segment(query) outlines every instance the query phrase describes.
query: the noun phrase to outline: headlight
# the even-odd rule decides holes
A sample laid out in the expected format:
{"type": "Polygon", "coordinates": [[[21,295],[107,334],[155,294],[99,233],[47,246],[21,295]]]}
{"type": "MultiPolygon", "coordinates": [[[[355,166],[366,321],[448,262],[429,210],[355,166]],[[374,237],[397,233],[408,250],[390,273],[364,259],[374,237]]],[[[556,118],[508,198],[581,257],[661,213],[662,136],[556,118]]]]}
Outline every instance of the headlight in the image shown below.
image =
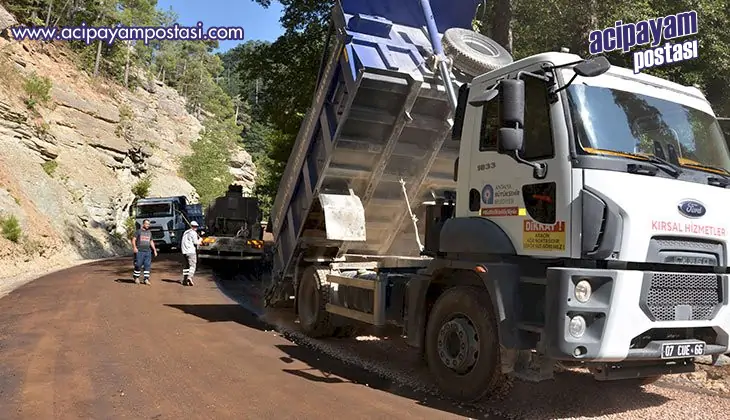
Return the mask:
{"type": "Polygon", "coordinates": [[[592,288],[590,282],[586,280],[581,280],[576,284],[574,292],[575,298],[581,303],[586,303],[590,299],[592,292],[592,288]]]}
{"type": "Polygon", "coordinates": [[[584,334],[586,330],[586,320],[581,316],[579,315],[572,318],[569,323],[569,332],[573,337],[577,338],[581,338],[584,334]]]}

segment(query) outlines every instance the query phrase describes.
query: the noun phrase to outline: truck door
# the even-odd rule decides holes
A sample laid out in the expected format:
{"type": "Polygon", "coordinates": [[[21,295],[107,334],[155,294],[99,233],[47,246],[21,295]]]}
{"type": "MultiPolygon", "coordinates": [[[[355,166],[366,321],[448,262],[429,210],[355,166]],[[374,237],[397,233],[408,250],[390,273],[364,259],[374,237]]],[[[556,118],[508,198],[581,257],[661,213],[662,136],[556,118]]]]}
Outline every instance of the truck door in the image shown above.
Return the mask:
{"type": "MultiPolygon", "coordinates": [[[[469,154],[469,189],[468,212],[470,216],[487,218],[502,228],[511,239],[518,254],[557,257],[569,256],[571,248],[569,226],[571,184],[567,133],[560,101],[550,105],[546,81],[530,76],[522,76],[525,83],[525,103],[524,144],[520,156],[529,162],[542,162],[547,164],[547,173],[544,179],[537,179],[531,166],[519,163],[509,156],[497,152],[499,125],[499,97],[481,106],[480,126],[473,128],[479,139],[473,143],[469,154]]],[[[541,75],[539,68],[525,69],[541,75]]]]}

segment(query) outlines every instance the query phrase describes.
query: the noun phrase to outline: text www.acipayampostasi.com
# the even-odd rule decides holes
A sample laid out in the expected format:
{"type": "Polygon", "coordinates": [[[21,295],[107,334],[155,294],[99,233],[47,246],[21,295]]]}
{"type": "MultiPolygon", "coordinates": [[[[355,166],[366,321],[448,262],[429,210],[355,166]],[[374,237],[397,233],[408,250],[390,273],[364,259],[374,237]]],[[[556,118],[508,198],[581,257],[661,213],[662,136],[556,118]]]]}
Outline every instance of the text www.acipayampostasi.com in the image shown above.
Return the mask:
{"type": "Polygon", "coordinates": [[[188,27],[177,24],[167,27],[138,27],[118,25],[107,27],[99,27],[89,26],[84,23],[76,27],[41,27],[16,26],[9,28],[9,32],[14,39],[20,41],[25,40],[48,41],[54,40],[61,41],[81,41],[90,44],[96,41],[103,41],[111,44],[116,41],[143,41],[145,45],[151,41],[180,40],[184,41],[227,40],[244,40],[244,28],[236,27],[211,27],[204,30],[202,22],[198,22],[196,26],[188,27]]]}

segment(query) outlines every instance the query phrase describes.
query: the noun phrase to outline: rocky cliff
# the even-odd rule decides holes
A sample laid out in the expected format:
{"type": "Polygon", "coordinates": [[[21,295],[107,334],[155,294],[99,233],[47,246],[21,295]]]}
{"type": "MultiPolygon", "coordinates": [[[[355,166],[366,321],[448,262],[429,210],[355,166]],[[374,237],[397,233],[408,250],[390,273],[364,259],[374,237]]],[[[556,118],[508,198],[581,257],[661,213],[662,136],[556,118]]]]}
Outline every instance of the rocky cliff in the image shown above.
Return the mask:
{"type": "MultiPolygon", "coordinates": [[[[185,195],[193,200],[197,198],[193,187],[178,175],[180,158],[191,153],[191,143],[197,140],[202,127],[199,121],[187,112],[184,99],[174,90],[155,82],[131,91],[109,82],[91,77],[74,64],[75,56],[62,45],[46,44],[35,42],[20,43],[0,37],[0,219],[15,216],[20,222],[23,237],[15,243],[0,236],[0,279],[25,271],[42,260],[53,259],[96,258],[118,254],[127,246],[124,225],[133,198],[132,187],[145,177],[151,181],[150,196],[185,195]],[[50,99],[29,107],[27,80],[47,77],[51,80],[50,99]]],[[[231,159],[231,172],[240,184],[250,189],[255,177],[255,170],[249,154],[240,149],[231,159]]]]}

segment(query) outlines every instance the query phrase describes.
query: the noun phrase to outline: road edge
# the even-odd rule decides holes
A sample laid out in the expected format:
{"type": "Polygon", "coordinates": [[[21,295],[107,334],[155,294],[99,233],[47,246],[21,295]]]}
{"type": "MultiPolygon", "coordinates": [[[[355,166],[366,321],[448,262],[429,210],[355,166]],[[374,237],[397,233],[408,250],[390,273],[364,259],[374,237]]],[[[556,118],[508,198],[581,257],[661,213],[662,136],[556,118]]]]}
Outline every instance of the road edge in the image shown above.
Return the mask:
{"type": "Polygon", "coordinates": [[[54,266],[51,268],[36,272],[27,273],[19,276],[8,276],[0,278],[0,300],[14,291],[38,279],[64,270],[91,263],[110,259],[119,258],[118,256],[113,257],[94,259],[77,259],[67,260],[54,266]]]}

